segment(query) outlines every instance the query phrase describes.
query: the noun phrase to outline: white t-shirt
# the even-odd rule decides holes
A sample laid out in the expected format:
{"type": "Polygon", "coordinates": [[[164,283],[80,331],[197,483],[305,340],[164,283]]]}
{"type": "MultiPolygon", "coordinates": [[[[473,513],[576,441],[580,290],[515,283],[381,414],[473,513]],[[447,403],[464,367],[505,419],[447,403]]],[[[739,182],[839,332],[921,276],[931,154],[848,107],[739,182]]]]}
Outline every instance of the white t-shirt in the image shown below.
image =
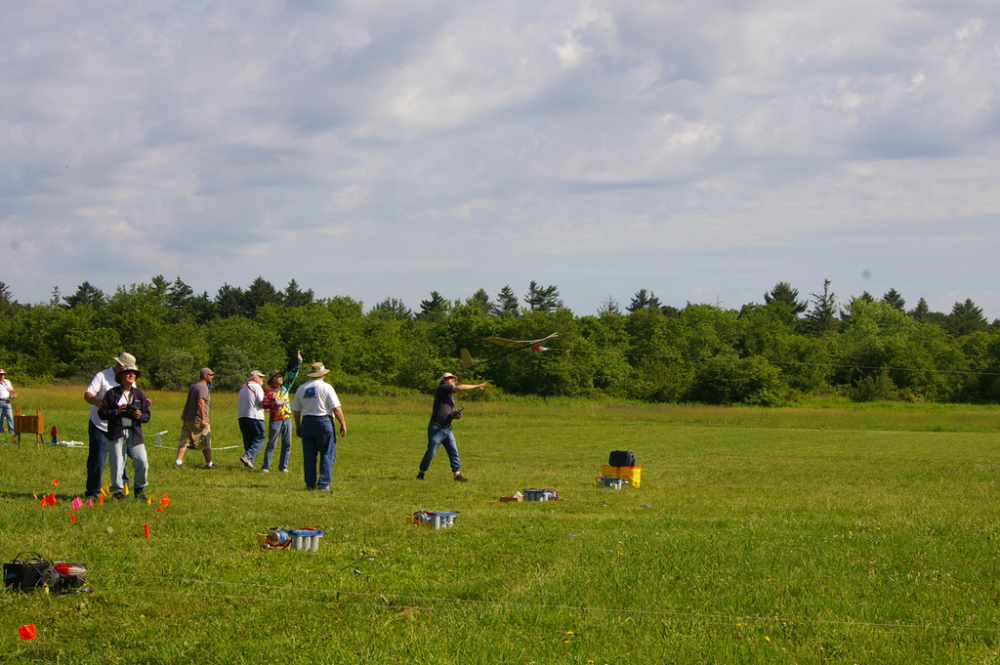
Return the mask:
{"type": "Polygon", "coordinates": [[[293,405],[293,411],[301,412],[302,416],[318,416],[323,417],[332,416],[335,408],[342,407],[334,388],[320,378],[311,380],[300,386],[295,395],[293,405]]]}
{"type": "MultiPolygon", "coordinates": [[[[117,382],[113,372],[113,368],[109,368],[96,374],[87,388],[86,392],[90,393],[103,400],[104,395],[110,390],[116,386],[117,382]]],[[[90,420],[100,431],[107,432],[107,422],[100,419],[98,415],[98,406],[90,405],[90,420]]]]}
{"type": "Polygon", "coordinates": [[[237,405],[237,412],[238,418],[248,418],[256,420],[264,420],[264,411],[262,406],[262,402],[264,398],[264,392],[262,386],[255,382],[247,382],[240,390],[238,394],[237,405]]]}
{"type": "Polygon", "coordinates": [[[9,401],[10,399],[10,395],[13,390],[12,384],[7,379],[3,379],[5,380],[0,381],[0,400],[9,401]]]}
{"type": "MultiPolygon", "coordinates": [[[[132,393],[131,391],[125,392],[123,392],[119,399],[118,404],[121,405],[127,405],[131,402],[132,393]]],[[[121,424],[123,428],[131,428],[133,424],[133,420],[129,417],[127,418],[123,417],[121,420],[121,424]]]]}

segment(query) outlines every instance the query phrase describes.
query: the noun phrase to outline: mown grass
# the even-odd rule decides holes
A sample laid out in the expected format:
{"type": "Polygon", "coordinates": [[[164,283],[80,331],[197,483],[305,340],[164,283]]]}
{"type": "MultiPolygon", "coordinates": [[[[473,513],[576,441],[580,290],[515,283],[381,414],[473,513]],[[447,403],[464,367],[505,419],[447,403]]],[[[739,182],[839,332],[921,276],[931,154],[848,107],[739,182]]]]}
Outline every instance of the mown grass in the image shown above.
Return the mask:
{"type": "MultiPolygon", "coordinates": [[[[163,449],[151,448],[150,492],[171,497],[164,512],[133,502],[80,510],[73,525],[69,501],[83,492],[85,451],[30,444],[0,446],[0,557],[30,550],[85,563],[94,594],[70,596],[0,594],[0,662],[195,663],[306,662],[397,663],[998,662],[1000,587],[997,581],[997,412],[991,408],[836,404],[770,410],[585,403],[568,400],[486,400],[470,403],[456,431],[469,484],[451,482],[443,450],[423,483],[413,479],[425,444],[428,398],[344,398],[350,435],[339,443],[331,495],[304,492],[297,441],[290,474],[253,474],[238,465],[239,450],[217,452],[218,472],[204,471],[199,453],[190,452],[180,473],[170,470],[183,395],[155,393],[150,431],[170,430],[163,449]],[[258,550],[255,533],[275,525],[316,526],[327,531],[317,553],[258,550]],[[593,480],[611,449],[632,449],[643,467],[641,489],[599,490],[593,480]],[[438,531],[406,525],[405,515],[419,509],[459,510],[455,529],[438,531]],[[498,496],[537,486],[555,486],[563,500],[546,504],[499,504],[498,496]],[[33,495],[54,489],[59,505],[41,510],[33,495]],[[15,628],[34,622],[39,638],[20,642],[15,628]]],[[[82,388],[22,389],[22,409],[38,406],[63,439],[87,440],[82,388]]],[[[213,396],[215,446],[238,445],[233,395],[213,396]]]]}

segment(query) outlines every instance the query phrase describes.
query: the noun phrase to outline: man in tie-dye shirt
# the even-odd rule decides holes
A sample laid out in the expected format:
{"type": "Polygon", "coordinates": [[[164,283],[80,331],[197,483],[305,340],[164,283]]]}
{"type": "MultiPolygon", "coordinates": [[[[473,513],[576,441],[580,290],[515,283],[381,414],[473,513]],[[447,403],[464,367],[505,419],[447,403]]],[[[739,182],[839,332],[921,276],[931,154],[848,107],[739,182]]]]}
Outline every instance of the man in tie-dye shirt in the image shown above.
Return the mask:
{"type": "Polygon", "coordinates": [[[262,404],[264,408],[269,410],[270,414],[268,437],[261,472],[268,473],[274,451],[279,438],[281,442],[281,450],[279,462],[279,471],[284,472],[288,471],[291,442],[291,410],[289,402],[289,388],[293,385],[299,371],[302,360],[301,352],[298,352],[296,361],[293,367],[286,373],[276,370],[270,372],[268,382],[264,389],[265,396],[262,404]]]}

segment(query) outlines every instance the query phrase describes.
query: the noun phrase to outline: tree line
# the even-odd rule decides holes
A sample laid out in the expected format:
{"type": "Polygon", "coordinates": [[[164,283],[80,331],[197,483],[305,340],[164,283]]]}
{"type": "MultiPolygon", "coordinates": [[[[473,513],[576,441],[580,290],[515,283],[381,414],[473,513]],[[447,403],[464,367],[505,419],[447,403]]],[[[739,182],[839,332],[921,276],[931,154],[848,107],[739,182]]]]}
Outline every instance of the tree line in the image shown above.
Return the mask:
{"type": "Polygon", "coordinates": [[[120,286],[110,296],[86,281],[65,298],[56,287],[47,303],[21,304],[0,281],[0,364],[12,378],[34,382],[87,380],[124,349],[136,356],[142,370],[141,385],[166,390],[184,390],[204,365],[214,368],[218,389],[236,389],[250,370],[284,368],[299,348],[307,361],[322,361],[331,369],[330,380],[343,392],[385,394],[430,390],[444,371],[461,373],[463,382],[484,379],[505,393],[547,396],[610,396],[656,402],[775,405],[806,395],[842,395],[858,401],[895,400],[994,403],[1000,400],[1000,320],[990,324],[973,301],[956,302],[950,313],[932,312],[922,297],[912,309],[894,288],[879,298],[867,293],[841,301],[828,282],[805,298],[787,282],[777,283],[760,301],[735,310],[708,304],[664,305],[653,292],[641,288],[624,308],[610,296],[594,315],[576,315],[562,304],[557,286],[532,283],[521,297],[508,285],[493,298],[482,288],[464,300],[448,300],[434,290],[416,311],[391,296],[366,310],[362,302],[346,296],[319,298],[293,280],[281,290],[259,276],[246,288],[225,284],[213,295],[196,293],[178,277],[172,282],[159,275],[147,283],[120,286]],[[534,340],[553,332],[560,334],[548,352],[521,351],[501,358],[487,336],[534,340]],[[459,351],[466,347],[479,362],[470,370],[462,370],[459,351]]]}

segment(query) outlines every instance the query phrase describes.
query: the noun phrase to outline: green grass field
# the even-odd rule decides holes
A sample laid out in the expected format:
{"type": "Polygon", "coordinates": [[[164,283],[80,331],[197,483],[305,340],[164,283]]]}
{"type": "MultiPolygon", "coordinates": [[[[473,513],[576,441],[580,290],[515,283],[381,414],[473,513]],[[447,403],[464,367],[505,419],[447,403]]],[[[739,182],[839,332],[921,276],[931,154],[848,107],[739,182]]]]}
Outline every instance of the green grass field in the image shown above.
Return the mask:
{"type": "MultiPolygon", "coordinates": [[[[1000,585],[998,581],[998,412],[988,407],[819,403],[784,409],[683,407],[511,399],[467,403],[466,418],[455,426],[468,484],[452,482],[443,449],[423,483],[414,478],[424,447],[431,398],[343,398],[350,433],[339,444],[331,494],[304,491],[298,440],[293,442],[292,473],[259,474],[238,465],[239,449],[216,453],[219,472],[205,471],[198,452],[188,452],[184,470],[172,471],[183,394],[152,393],[154,418],[144,431],[169,430],[163,449],[150,446],[150,493],[171,498],[165,511],[133,501],[80,510],[72,524],[70,501],[84,491],[86,451],[32,444],[0,445],[0,557],[7,561],[23,549],[83,563],[95,591],[77,596],[0,594],[0,662],[133,663],[737,663],[1000,663],[1000,585]],[[599,490],[594,480],[612,449],[633,450],[643,471],[640,489],[599,490]],[[318,553],[257,548],[256,533],[280,525],[324,528],[318,553]],[[421,509],[460,511],[453,530],[409,526],[406,515],[421,509]],[[498,497],[531,487],[555,487],[560,502],[501,504],[498,497]],[[33,496],[54,490],[58,505],[41,509],[33,496]],[[20,642],[17,627],[33,622],[38,639],[20,642]]],[[[61,439],[87,440],[82,388],[21,389],[19,403],[26,413],[42,407],[47,427],[57,424],[61,439]]],[[[213,396],[214,446],[239,445],[233,395],[213,396]]]]}

